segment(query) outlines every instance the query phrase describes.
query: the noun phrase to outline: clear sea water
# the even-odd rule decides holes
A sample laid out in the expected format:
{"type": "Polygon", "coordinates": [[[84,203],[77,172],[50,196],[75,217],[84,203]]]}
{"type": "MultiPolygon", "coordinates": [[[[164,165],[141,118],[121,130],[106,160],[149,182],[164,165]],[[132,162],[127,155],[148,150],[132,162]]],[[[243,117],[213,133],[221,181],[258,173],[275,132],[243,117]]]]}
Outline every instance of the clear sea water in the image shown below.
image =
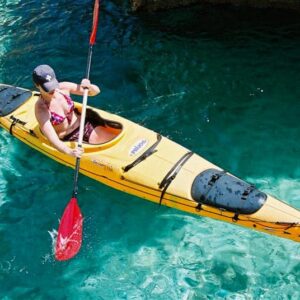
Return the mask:
{"type": "MultiPolygon", "coordinates": [[[[261,189],[300,209],[300,15],[289,11],[253,9],[225,6],[198,6],[153,14],[132,14],[126,1],[111,0],[102,2],[97,43],[94,48],[91,77],[102,89],[101,96],[89,100],[89,104],[121,115],[167,136],[234,174],[257,185],[261,189]]],[[[121,193],[85,177],[79,177],[79,203],[85,218],[84,239],[81,251],[75,259],[65,262],[56,262],[52,255],[52,240],[50,234],[57,227],[59,218],[71,195],[73,179],[73,171],[52,161],[21,143],[0,129],[0,299],[265,299],[300,299],[300,247],[297,243],[208,219],[197,217],[164,207],[121,193]]],[[[32,89],[31,72],[36,65],[46,63],[54,67],[60,80],[80,81],[85,72],[88,43],[93,3],[87,0],[63,1],[33,1],[1,0],[0,5],[0,82],[32,89]]]]}

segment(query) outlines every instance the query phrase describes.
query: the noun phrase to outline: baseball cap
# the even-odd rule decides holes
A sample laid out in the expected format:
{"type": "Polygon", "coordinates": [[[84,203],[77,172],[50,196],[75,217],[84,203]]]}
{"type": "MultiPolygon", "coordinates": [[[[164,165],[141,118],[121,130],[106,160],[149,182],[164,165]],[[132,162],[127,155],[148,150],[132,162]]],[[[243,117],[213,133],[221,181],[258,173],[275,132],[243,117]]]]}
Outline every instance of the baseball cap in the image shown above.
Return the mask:
{"type": "Polygon", "coordinates": [[[41,86],[46,92],[49,92],[54,90],[59,87],[59,84],[56,78],[56,76],[54,70],[48,65],[38,65],[34,70],[32,76],[34,83],[41,86]]]}

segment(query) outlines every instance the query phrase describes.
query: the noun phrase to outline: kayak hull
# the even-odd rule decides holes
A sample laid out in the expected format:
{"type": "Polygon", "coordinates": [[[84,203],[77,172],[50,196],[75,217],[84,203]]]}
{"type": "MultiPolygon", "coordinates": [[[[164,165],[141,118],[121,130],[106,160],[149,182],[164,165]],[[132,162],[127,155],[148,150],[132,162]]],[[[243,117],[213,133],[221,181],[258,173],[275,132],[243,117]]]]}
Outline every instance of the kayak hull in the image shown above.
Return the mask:
{"type": "MultiPolygon", "coordinates": [[[[193,214],[208,217],[246,227],[295,241],[300,243],[300,211],[281,201],[256,189],[253,185],[247,183],[220,168],[182,146],[152,131],[119,116],[98,109],[92,108],[105,120],[109,120],[108,124],[103,130],[111,130],[116,132],[115,138],[103,144],[95,145],[84,144],[84,154],[81,160],[80,172],[85,175],[111,187],[147,200],[193,214]],[[110,126],[109,124],[119,124],[120,126],[110,126]]],[[[34,115],[34,106],[39,94],[28,90],[0,84],[0,126],[26,144],[58,162],[74,169],[75,159],[58,151],[52,147],[40,130],[34,115]],[[10,89],[23,94],[10,100],[6,92],[10,89]]],[[[77,143],[71,142],[66,142],[70,147],[74,147],[77,143]]],[[[80,111],[81,105],[76,102],[76,106],[80,111]]]]}

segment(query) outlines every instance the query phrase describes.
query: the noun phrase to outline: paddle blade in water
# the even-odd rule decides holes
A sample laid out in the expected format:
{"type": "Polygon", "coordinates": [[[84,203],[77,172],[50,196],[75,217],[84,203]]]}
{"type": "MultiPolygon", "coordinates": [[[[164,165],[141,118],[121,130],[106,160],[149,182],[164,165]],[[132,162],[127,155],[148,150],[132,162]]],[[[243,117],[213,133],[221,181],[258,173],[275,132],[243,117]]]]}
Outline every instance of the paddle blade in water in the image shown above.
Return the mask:
{"type": "Polygon", "coordinates": [[[55,253],[55,258],[60,261],[69,259],[76,255],[80,249],[82,241],[82,232],[83,218],[79,207],[76,198],[72,198],[65,209],[59,226],[56,244],[55,253]]]}

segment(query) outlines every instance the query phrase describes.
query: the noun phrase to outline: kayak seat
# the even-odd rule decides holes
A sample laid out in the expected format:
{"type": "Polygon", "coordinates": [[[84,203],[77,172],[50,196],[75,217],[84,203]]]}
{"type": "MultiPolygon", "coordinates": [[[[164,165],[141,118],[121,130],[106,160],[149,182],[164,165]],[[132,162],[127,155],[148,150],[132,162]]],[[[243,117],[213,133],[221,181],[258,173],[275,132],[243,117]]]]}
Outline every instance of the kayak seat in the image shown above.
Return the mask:
{"type": "Polygon", "coordinates": [[[252,185],[225,172],[225,171],[214,169],[207,169],[196,176],[192,185],[191,193],[194,200],[201,204],[206,204],[218,208],[230,211],[239,214],[252,214],[259,210],[263,206],[267,199],[267,195],[257,189],[252,185]]]}
{"type": "MultiPolygon", "coordinates": [[[[116,129],[122,130],[122,126],[123,127],[121,123],[106,119],[102,118],[99,113],[90,108],[87,108],[86,113],[86,119],[90,121],[92,123],[98,126],[109,127],[116,129]]],[[[77,107],[76,109],[75,107],[75,111],[77,114],[81,114],[77,107]]]]}
{"type": "MultiPolygon", "coordinates": [[[[101,139],[100,144],[109,142],[119,135],[123,128],[122,124],[118,122],[102,118],[99,113],[90,108],[87,108],[86,113],[86,120],[89,120],[93,125],[94,126],[101,126],[101,139]]],[[[80,112],[77,107],[76,109],[75,107],[76,114],[80,114],[80,112]]]]}

